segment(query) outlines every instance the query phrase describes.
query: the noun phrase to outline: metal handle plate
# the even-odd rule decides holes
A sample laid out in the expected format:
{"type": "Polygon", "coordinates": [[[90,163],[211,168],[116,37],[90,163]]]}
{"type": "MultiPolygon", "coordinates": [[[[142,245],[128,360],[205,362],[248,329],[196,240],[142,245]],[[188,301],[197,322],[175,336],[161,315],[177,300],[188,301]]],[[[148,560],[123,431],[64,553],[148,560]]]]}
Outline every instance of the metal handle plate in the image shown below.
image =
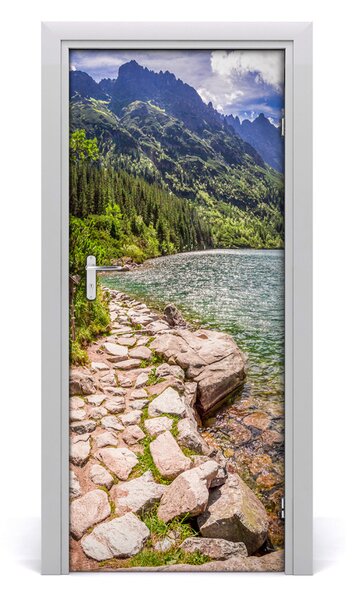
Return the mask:
{"type": "Polygon", "coordinates": [[[91,256],[87,256],[86,267],[86,295],[88,300],[96,300],[96,275],[97,271],[119,271],[126,270],[119,266],[97,266],[95,256],[89,255],[91,256]]]}

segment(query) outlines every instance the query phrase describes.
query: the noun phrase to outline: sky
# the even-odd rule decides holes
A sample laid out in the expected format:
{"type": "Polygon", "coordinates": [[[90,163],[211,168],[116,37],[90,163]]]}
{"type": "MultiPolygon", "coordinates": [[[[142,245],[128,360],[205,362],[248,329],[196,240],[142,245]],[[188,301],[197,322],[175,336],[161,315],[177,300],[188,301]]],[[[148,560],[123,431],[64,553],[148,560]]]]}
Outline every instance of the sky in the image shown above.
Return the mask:
{"type": "Polygon", "coordinates": [[[246,119],[253,120],[262,112],[274,125],[278,125],[282,115],[284,78],[284,55],[282,50],[163,50],[72,50],[70,56],[70,69],[86,72],[98,82],[104,78],[116,78],[121,65],[133,59],[142,65],[156,72],[168,70],[184,82],[194,87],[206,103],[210,101],[217,110],[226,115],[233,114],[242,120],[246,119]]]}

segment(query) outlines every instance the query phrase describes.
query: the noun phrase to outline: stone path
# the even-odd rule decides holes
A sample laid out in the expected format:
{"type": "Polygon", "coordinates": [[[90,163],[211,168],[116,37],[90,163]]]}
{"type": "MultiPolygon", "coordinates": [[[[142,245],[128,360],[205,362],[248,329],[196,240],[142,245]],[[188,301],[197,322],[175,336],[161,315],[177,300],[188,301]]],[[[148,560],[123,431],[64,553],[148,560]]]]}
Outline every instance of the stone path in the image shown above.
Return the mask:
{"type": "Polygon", "coordinates": [[[179,327],[170,326],[166,320],[143,304],[119,292],[110,291],[111,333],[88,348],[90,366],[73,368],[70,377],[70,533],[70,570],[108,570],[131,567],[130,559],[136,557],[137,561],[132,568],[147,567],[139,558],[149,552],[165,557],[165,552],[179,551],[178,557],[203,556],[207,562],[201,567],[208,571],[211,561],[213,570],[249,570],[253,564],[255,570],[283,570],[282,554],[276,552],[273,560],[253,556],[268,539],[268,518],[263,505],[237,474],[229,471],[224,455],[204,440],[199,429],[200,422],[195,406],[200,403],[210,405],[240,384],[244,376],[244,357],[228,335],[204,331],[192,332],[180,322],[179,327]],[[190,529],[180,528],[180,519],[189,518],[190,529]]]}

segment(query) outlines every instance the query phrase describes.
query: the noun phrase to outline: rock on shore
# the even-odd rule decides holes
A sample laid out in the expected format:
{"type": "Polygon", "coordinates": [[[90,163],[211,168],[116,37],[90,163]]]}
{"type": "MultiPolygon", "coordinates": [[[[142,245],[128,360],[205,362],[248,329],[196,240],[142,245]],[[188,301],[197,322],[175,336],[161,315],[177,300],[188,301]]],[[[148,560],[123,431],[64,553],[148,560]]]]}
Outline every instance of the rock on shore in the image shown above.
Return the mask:
{"type": "Polygon", "coordinates": [[[197,401],[198,407],[204,414],[210,410],[222,400],[243,384],[245,377],[245,357],[230,335],[220,332],[202,329],[194,332],[187,329],[176,329],[168,332],[164,332],[153,341],[150,347],[156,352],[161,355],[169,362],[177,364],[185,371],[187,379],[197,383],[197,401]]]}
{"type": "MultiPolygon", "coordinates": [[[[264,506],[238,476],[228,473],[227,462],[222,453],[208,444],[200,433],[196,407],[204,413],[242,384],[245,374],[245,359],[230,336],[212,331],[190,331],[171,307],[167,313],[169,317],[167,322],[145,305],[117,292],[112,291],[110,305],[113,332],[88,348],[91,366],[73,368],[70,379],[71,472],[70,477],[71,505],[70,509],[71,547],[70,557],[72,570],[111,570],[113,561],[119,561],[117,569],[130,565],[130,558],[136,555],[140,565],[140,552],[180,552],[184,557],[196,552],[209,563],[197,566],[197,570],[272,570],[277,569],[278,559],[248,556],[260,548],[267,538],[268,521],[264,506]],[[185,540],[176,529],[178,521],[186,518],[200,534],[185,540]]],[[[160,570],[196,570],[195,565],[174,565],[154,568],[160,570]]]]}

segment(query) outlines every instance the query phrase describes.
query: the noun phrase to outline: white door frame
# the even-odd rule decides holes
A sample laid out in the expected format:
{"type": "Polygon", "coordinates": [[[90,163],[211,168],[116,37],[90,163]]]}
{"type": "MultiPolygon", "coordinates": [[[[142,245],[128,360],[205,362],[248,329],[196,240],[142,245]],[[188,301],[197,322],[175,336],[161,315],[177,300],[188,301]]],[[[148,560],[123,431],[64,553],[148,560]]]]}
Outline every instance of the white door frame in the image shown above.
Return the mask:
{"type": "Polygon", "coordinates": [[[280,48],[285,50],[286,59],[285,218],[285,422],[286,426],[285,489],[285,573],[290,574],[312,574],[312,24],[307,23],[106,23],[46,22],[42,27],[42,319],[42,574],[67,574],[69,569],[69,466],[68,385],[69,376],[68,327],[68,95],[68,52],[70,48],[260,48],[280,48]]]}

